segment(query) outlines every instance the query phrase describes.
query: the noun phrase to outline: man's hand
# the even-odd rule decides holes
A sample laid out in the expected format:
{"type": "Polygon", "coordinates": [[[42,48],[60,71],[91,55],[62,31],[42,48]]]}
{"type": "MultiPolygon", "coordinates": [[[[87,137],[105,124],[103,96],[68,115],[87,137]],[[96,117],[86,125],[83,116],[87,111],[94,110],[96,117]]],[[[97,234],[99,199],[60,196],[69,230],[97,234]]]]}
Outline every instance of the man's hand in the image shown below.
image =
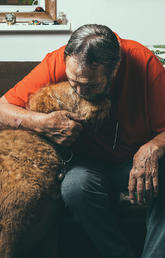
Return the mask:
{"type": "Polygon", "coordinates": [[[130,172],[129,183],[129,196],[131,203],[136,203],[137,200],[138,204],[142,204],[146,201],[150,199],[153,195],[156,196],[158,192],[158,162],[159,158],[163,155],[163,151],[154,144],[151,141],[141,147],[134,156],[133,162],[133,166],[130,172]],[[136,193],[137,191],[137,195],[136,197],[136,193]]]}
{"type": "Polygon", "coordinates": [[[85,119],[80,119],[77,114],[65,111],[56,111],[48,114],[27,110],[21,107],[11,104],[10,105],[4,96],[0,98],[0,129],[9,128],[16,128],[32,130],[39,133],[44,134],[51,138],[53,142],[67,146],[71,145],[78,137],[82,128],[81,122],[85,119]]]}
{"type": "Polygon", "coordinates": [[[80,133],[82,129],[82,126],[80,122],[83,121],[74,113],[73,113],[65,111],[57,111],[47,114],[42,114],[37,124],[37,127],[33,129],[39,133],[43,133],[47,136],[54,142],[58,144],[60,144],[64,146],[69,146],[76,140],[80,133]]]}

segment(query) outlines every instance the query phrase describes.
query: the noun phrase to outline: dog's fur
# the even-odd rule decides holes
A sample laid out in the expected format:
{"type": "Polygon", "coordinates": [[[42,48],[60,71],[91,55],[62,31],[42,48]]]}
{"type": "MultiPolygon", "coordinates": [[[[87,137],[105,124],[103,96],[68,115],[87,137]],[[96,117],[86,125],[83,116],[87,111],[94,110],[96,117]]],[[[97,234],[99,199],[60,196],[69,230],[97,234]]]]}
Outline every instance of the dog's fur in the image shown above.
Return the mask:
{"type": "MultiPolygon", "coordinates": [[[[0,144],[1,148],[0,153],[0,258],[14,258],[13,254],[15,250],[15,246],[26,233],[30,227],[33,227],[40,216],[39,214],[41,205],[49,199],[52,195],[56,196],[59,192],[60,187],[56,179],[57,172],[60,170],[61,156],[55,149],[53,145],[50,141],[34,132],[26,130],[14,129],[0,130],[0,144]]],[[[95,125],[101,122],[109,115],[110,105],[110,100],[106,99],[100,101],[99,103],[91,102],[79,97],[70,86],[68,82],[63,82],[58,84],[45,87],[40,90],[30,98],[27,108],[34,111],[47,113],[58,110],[65,110],[76,113],[87,123],[95,125]]]]}

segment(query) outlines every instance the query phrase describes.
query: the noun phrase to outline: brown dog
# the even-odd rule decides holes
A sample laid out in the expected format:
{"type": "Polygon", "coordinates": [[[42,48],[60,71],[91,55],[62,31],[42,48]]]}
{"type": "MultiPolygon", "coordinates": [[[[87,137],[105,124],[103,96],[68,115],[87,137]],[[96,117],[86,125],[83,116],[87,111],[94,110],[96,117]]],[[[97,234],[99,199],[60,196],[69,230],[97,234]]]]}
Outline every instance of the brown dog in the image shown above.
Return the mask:
{"type": "MultiPolygon", "coordinates": [[[[21,239],[30,231],[37,222],[40,222],[44,204],[53,196],[58,196],[60,187],[56,177],[60,170],[60,166],[62,158],[60,153],[54,147],[50,141],[34,132],[25,130],[14,130],[10,129],[0,131],[0,144],[1,148],[0,153],[0,258],[14,258],[15,247],[21,243],[21,239]]],[[[58,110],[65,110],[76,113],[83,119],[87,126],[90,124],[95,125],[101,122],[108,116],[111,104],[108,98],[96,102],[91,102],[79,97],[70,86],[68,82],[64,82],[57,84],[44,87],[31,97],[27,108],[34,111],[46,113],[58,110]]]]}

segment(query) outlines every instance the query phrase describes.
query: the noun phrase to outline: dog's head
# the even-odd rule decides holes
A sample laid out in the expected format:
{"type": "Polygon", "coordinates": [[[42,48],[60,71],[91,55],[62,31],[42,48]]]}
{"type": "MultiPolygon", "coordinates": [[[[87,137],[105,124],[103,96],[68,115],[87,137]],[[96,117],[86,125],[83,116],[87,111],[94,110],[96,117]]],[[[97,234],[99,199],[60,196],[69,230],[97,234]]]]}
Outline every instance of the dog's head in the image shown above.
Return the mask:
{"type": "Polygon", "coordinates": [[[30,97],[29,102],[27,108],[34,111],[38,112],[47,113],[59,110],[64,110],[75,113],[79,115],[82,120],[83,118],[85,123],[89,121],[93,123],[100,122],[109,116],[110,106],[111,108],[111,102],[109,98],[101,96],[100,98],[87,100],[76,93],[70,85],[68,81],[64,81],[66,82],[61,82],[57,84],[53,84],[45,87],[41,89],[30,97]]]}

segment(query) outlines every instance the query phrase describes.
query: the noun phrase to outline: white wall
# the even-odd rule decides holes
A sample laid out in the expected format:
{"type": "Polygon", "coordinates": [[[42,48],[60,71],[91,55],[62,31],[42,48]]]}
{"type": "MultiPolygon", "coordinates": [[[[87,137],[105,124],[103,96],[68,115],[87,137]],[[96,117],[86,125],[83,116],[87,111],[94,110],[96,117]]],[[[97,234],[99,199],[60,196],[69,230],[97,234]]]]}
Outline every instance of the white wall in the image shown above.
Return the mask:
{"type": "Polygon", "coordinates": [[[70,34],[58,33],[37,33],[39,32],[33,33],[8,33],[3,33],[3,35],[0,31],[0,61],[38,61],[42,60],[47,53],[52,51],[58,48],[63,45],[68,41],[69,37],[70,34]]]}
{"type": "MultiPolygon", "coordinates": [[[[86,23],[96,23],[105,24],[118,33],[121,37],[133,39],[147,45],[156,44],[165,44],[165,20],[164,16],[165,10],[165,0],[82,0],[57,0],[57,10],[65,12],[72,26],[72,30],[73,30],[86,23]]],[[[52,51],[57,48],[66,43],[69,38],[69,34],[61,33],[32,33],[34,34],[26,33],[0,33],[0,61],[11,60],[40,60],[44,57],[46,53],[52,51]]]]}
{"type": "Polygon", "coordinates": [[[113,30],[117,32],[120,36],[133,39],[139,41],[144,44],[155,43],[165,43],[165,0],[82,0],[58,0],[58,9],[63,10],[68,14],[69,18],[73,23],[73,30],[84,23],[98,23],[108,25],[113,30]]]}

